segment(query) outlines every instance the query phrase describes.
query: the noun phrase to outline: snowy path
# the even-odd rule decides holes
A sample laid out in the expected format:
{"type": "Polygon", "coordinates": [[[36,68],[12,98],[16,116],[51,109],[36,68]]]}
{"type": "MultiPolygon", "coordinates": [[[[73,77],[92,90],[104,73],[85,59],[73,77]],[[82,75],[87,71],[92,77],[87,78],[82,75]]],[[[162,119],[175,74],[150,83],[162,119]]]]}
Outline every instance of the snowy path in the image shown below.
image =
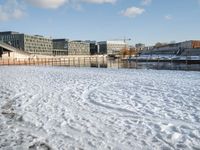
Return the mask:
{"type": "Polygon", "coordinates": [[[105,69],[75,68],[49,67],[10,67],[0,67],[0,149],[19,149],[57,149],[61,150],[72,149],[101,149],[126,150],[133,149],[137,150],[144,149],[200,149],[200,72],[165,71],[145,70],[129,70],[123,69],[119,70],[105,69]]]}

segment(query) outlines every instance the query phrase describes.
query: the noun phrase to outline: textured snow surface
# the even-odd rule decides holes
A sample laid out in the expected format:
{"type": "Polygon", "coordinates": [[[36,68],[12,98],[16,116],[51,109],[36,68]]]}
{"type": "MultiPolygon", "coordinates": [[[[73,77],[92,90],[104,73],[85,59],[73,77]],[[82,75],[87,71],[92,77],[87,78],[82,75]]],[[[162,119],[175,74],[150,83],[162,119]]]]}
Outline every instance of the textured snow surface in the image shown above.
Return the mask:
{"type": "Polygon", "coordinates": [[[67,150],[82,149],[88,150],[92,149],[135,150],[142,150],[161,149],[165,150],[176,149],[200,149],[200,72],[167,71],[145,70],[130,70],[122,69],[118,70],[106,69],[78,68],[50,67],[15,67],[9,66],[7,67],[0,67],[0,149],[4,150],[43,149],[67,150]]]}

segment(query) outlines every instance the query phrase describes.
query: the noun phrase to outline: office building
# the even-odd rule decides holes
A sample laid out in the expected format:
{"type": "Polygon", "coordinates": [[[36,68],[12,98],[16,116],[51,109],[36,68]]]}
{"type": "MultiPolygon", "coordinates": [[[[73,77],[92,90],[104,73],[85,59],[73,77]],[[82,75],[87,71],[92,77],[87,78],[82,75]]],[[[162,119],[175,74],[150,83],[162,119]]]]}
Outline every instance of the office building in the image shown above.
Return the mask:
{"type": "Polygon", "coordinates": [[[127,43],[123,41],[100,41],[102,42],[98,42],[99,48],[99,53],[102,54],[106,54],[111,55],[120,54],[120,52],[124,49],[128,49],[129,47],[127,43]]]}
{"type": "Polygon", "coordinates": [[[69,40],[67,39],[53,39],[53,55],[68,55],[68,44],[69,40]]]}
{"type": "Polygon", "coordinates": [[[137,51],[143,50],[145,48],[145,44],[139,43],[134,45],[136,46],[135,47],[137,51]]]}
{"type": "Polygon", "coordinates": [[[83,41],[72,41],[68,42],[68,55],[90,55],[90,43],[83,41]]]}
{"type": "Polygon", "coordinates": [[[9,31],[7,32],[0,32],[0,40],[5,43],[18,49],[29,53],[32,54],[37,54],[52,55],[53,49],[53,43],[51,39],[50,38],[46,38],[42,36],[38,35],[33,35],[35,36],[24,34],[23,34],[16,32],[9,31]]]}
{"type": "Polygon", "coordinates": [[[95,41],[86,40],[85,42],[90,44],[90,53],[91,55],[95,55],[99,53],[98,52],[97,42],[95,41]]]}

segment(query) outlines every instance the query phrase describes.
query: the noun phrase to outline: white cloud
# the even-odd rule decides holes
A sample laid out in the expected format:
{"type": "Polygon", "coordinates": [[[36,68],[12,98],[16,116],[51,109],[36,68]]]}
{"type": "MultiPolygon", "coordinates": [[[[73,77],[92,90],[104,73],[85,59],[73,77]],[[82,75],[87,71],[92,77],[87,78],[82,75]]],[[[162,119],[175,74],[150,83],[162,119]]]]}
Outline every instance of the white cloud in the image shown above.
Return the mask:
{"type": "Polygon", "coordinates": [[[113,4],[118,0],[6,0],[4,3],[0,2],[0,21],[6,21],[15,19],[19,19],[25,16],[26,15],[24,7],[21,6],[23,6],[30,5],[41,8],[50,9],[56,9],[60,7],[65,5],[67,3],[73,6],[73,4],[76,4],[76,9],[81,10],[82,10],[82,8],[81,4],[84,3],[102,4],[107,3],[113,4]],[[25,4],[27,5],[22,5],[25,4]]]}
{"type": "Polygon", "coordinates": [[[6,21],[15,19],[19,19],[25,16],[26,14],[23,9],[18,3],[16,0],[7,0],[6,3],[0,5],[0,21],[6,21]]]}
{"type": "Polygon", "coordinates": [[[25,1],[34,6],[42,8],[46,8],[55,9],[63,5],[67,2],[69,1],[67,0],[25,0],[25,1]]]}
{"type": "Polygon", "coordinates": [[[142,0],[142,5],[149,5],[152,1],[153,0],[142,0]]]}
{"type": "Polygon", "coordinates": [[[128,17],[132,17],[132,18],[137,16],[140,15],[145,12],[145,10],[141,8],[136,7],[132,6],[134,7],[127,8],[126,10],[122,10],[121,13],[122,15],[128,17]]]}
{"type": "Polygon", "coordinates": [[[113,4],[117,1],[115,0],[81,0],[82,2],[93,3],[98,4],[109,3],[113,4]]]}
{"type": "Polygon", "coordinates": [[[76,3],[78,4],[83,2],[88,3],[100,4],[109,3],[113,4],[118,0],[23,0],[26,2],[34,6],[42,8],[55,9],[60,7],[67,3],[76,3]]]}
{"type": "Polygon", "coordinates": [[[170,15],[167,15],[163,17],[167,20],[172,20],[174,18],[170,15]]]}

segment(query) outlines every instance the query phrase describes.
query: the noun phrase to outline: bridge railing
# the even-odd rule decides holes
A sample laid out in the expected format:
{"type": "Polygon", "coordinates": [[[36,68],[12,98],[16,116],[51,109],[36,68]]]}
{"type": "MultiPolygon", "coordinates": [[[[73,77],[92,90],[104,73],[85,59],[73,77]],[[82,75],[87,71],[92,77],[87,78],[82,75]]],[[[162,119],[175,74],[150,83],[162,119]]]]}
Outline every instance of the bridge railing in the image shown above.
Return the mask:
{"type": "Polygon", "coordinates": [[[24,51],[16,48],[8,44],[1,41],[0,42],[0,47],[1,47],[8,50],[8,51],[15,52],[22,54],[30,55],[30,53],[24,51]]]}

